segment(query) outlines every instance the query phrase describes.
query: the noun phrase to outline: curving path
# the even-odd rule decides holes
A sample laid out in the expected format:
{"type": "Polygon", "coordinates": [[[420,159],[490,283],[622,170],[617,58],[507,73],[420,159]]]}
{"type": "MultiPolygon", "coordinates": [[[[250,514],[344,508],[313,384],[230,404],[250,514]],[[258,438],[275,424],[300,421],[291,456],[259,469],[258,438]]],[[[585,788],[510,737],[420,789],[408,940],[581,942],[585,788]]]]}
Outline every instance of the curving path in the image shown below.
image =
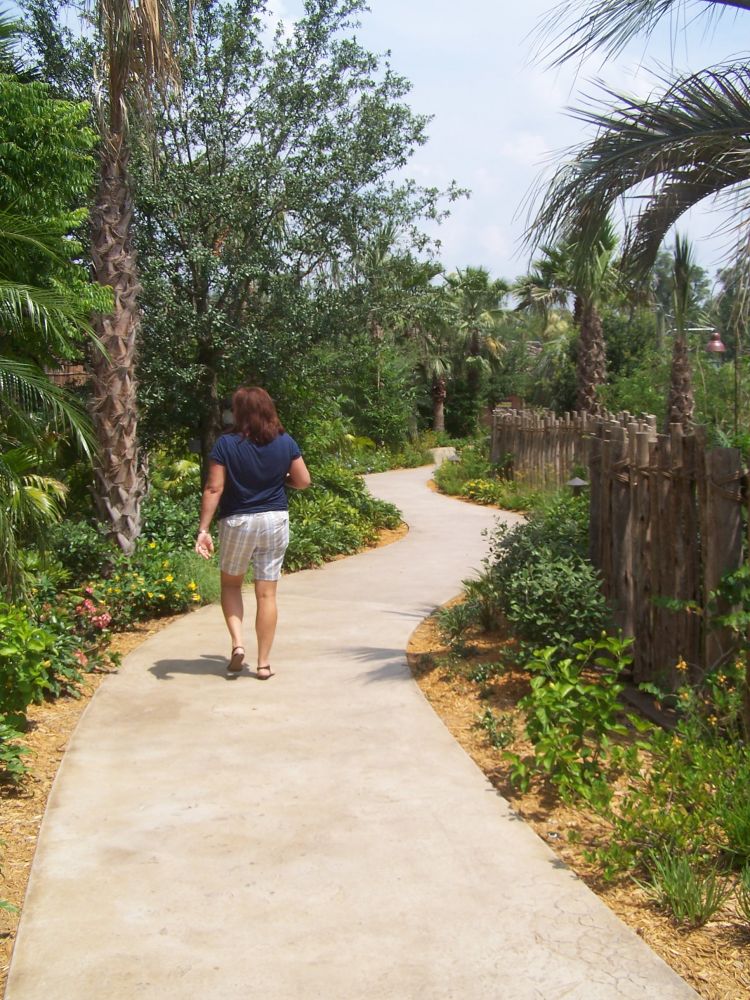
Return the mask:
{"type": "Polygon", "coordinates": [[[369,477],[373,492],[400,505],[412,530],[397,544],[289,577],[281,583],[281,631],[274,651],[277,676],[263,684],[246,674],[228,681],[223,673],[228,643],[218,607],[206,608],[185,617],[142,644],[98,691],[71,742],[47,808],[10,972],[6,1000],[457,1000],[598,1000],[697,996],[595,897],[509,809],[435,716],[410,676],[403,653],[410,633],[424,616],[460,590],[460,581],[480,567],[494,513],[433,494],[424,487],[431,471],[423,468],[369,477]]]}

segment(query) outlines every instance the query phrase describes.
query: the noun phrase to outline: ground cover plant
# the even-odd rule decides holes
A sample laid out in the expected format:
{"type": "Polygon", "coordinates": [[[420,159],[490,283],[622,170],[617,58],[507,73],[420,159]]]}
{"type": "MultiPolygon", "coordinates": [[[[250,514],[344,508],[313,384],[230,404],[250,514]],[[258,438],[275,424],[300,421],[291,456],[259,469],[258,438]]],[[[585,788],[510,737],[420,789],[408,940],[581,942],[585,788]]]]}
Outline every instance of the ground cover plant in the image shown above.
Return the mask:
{"type": "Polygon", "coordinates": [[[458,450],[457,459],[443,462],[436,471],[434,479],[439,490],[449,495],[463,497],[477,503],[496,506],[511,510],[528,511],[539,501],[539,491],[526,486],[521,480],[510,479],[502,477],[503,465],[493,466],[487,457],[489,449],[486,441],[482,439],[467,442],[458,450]]]}

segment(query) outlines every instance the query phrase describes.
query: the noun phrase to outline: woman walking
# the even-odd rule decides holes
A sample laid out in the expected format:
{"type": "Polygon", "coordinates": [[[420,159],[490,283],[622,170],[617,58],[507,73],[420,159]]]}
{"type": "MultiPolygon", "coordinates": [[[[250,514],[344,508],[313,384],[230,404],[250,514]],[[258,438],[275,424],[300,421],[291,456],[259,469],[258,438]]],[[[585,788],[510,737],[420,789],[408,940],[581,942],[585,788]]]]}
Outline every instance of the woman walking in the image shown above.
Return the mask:
{"type": "Polygon", "coordinates": [[[253,564],[256,602],[257,677],[264,680],[271,677],[270,653],[277,624],[276,590],[289,537],[288,503],[285,486],[303,490],[311,484],[310,476],[297,444],[284,430],[270,395],[259,387],[240,387],[232,397],[233,429],[219,437],[210,455],[208,475],[202,498],[199,528],[195,551],[208,560],[215,548],[209,529],[218,506],[221,580],[221,606],[230,635],[232,647],[227,669],[229,675],[239,675],[244,665],[242,585],[251,559],[253,564]]]}

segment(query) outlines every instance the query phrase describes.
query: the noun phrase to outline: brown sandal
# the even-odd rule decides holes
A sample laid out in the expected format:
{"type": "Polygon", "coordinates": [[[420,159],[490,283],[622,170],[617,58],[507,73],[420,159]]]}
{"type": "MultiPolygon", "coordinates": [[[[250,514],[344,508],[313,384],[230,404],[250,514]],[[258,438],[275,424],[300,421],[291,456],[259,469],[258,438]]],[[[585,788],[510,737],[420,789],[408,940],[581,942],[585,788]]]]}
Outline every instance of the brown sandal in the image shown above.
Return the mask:
{"type": "Polygon", "coordinates": [[[244,665],[245,653],[244,647],[240,646],[236,646],[232,650],[231,658],[227,665],[227,673],[231,675],[239,674],[242,670],[244,665]]]}
{"type": "Polygon", "coordinates": [[[265,665],[257,668],[257,672],[256,676],[262,680],[266,680],[275,675],[272,670],[270,665],[265,665]],[[261,671],[266,672],[262,674],[261,671]]]}

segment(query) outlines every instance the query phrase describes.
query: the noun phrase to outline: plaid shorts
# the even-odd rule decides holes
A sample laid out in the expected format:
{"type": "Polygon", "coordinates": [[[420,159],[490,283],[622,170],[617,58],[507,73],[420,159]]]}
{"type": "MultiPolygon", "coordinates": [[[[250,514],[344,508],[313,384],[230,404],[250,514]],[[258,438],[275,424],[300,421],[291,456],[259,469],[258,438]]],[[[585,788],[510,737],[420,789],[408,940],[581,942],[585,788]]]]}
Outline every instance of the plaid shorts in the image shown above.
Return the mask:
{"type": "Polygon", "coordinates": [[[255,579],[271,581],[279,580],[285,552],[289,542],[289,511],[267,511],[263,512],[229,516],[219,521],[220,567],[223,572],[232,575],[244,575],[252,558],[255,579]]]}

